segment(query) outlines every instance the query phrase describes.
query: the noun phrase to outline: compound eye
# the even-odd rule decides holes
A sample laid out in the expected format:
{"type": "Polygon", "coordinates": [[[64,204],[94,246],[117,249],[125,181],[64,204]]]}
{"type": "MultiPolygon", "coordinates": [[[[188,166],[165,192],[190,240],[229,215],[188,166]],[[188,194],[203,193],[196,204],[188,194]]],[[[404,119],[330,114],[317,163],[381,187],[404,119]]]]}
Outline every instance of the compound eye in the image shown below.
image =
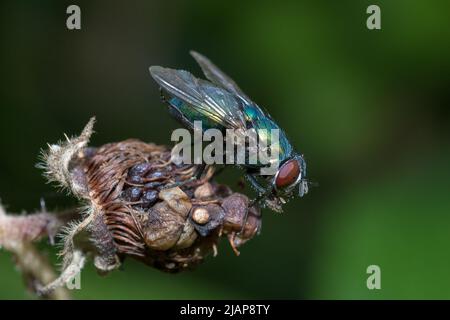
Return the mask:
{"type": "Polygon", "coordinates": [[[300,174],[300,169],[298,161],[294,159],[292,159],[283,164],[279,169],[277,177],[275,181],[276,186],[278,189],[287,187],[295,183],[297,180],[300,174]]]}

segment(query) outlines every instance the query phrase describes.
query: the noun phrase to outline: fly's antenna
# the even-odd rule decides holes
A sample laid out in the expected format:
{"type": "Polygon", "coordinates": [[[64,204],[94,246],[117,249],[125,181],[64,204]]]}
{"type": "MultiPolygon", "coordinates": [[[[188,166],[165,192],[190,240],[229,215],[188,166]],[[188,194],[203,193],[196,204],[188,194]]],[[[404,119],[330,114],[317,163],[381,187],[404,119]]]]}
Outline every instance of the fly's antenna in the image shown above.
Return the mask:
{"type": "Polygon", "coordinates": [[[166,96],[165,97],[164,92],[162,88],[161,87],[159,88],[160,98],[163,103],[168,103],[166,96]]]}
{"type": "Polygon", "coordinates": [[[315,187],[319,187],[319,183],[315,181],[311,181],[307,180],[306,183],[307,181],[308,186],[315,187]]]}
{"type": "Polygon", "coordinates": [[[302,179],[299,185],[299,196],[302,197],[306,194],[308,193],[309,189],[310,186],[314,187],[318,187],[320,185],[316,182],[312,182],[306,179],[302,179]]]}

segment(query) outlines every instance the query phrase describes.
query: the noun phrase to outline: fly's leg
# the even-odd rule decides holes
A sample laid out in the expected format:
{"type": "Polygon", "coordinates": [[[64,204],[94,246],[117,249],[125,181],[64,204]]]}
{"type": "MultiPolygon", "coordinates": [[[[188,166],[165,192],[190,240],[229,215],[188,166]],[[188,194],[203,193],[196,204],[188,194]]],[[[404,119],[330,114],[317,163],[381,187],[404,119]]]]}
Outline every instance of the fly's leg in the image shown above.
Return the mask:
{"type": "Polygon", "coordinates": [[[206,167],[206,164],[202,163],[202,164],[198,166],[194,175],[194,180],[200,179],[203,174],[206,167]]]}
{"type": "MultiPolygon", "coordinates": [[[[189,183],[200,179],[205,171],[206,165],[205,163],[200,163],[197,167],[192,177],[183,181],[173,183],[165,186],[163,189],[168,189],[185,185],[189,183]]],[[[201,143],[202,136],[198,137],[193,141],[192,141],[190,146],[191,150],[194,148],[196,143],[201,143]]],[[[163,98],[165,102],[166,101],[162,89],[160,89],[162,99],[163,98]]],[[[194,136],[195,138],[195,133],[194,136]]]]}
{"type": "Polygon", "coordinates": [[[252,207],[256,205],[263,204],[265,200],[269,197],[272,192],[272,189],[269,189],[269,191],[267,191],[258,195],[256,198],[251,201],[250,202],[249,207],[252,207]]]}
{"type": "MultiPolygon", "coordinates": [[[[263,202],[272,192],[272,188],[264,188],[259,182],[253,174],[249,173],[248,172],[245,176],[252,185],[257,191],[258,195],[255,199],[251,200],[249,204],[249,208],[259,204],[263,202]]],[[[241,228],[240,233],[242,233],[245,227],[247,221],[248,215],[248,210],[247,210],[243,220],[243,223],[241,228]]]]}
{"type": "Polygon", "coordinates": [[[261,194],[265,194],[267,191],[267,189],[263,187],[253,174],[250,173],[246,173],[245,175],[246,179],[250,182],[252,186],[256,191],[259,194],[258,198],[261,194]]]}
{"type": "Polygon", "coordinates": [[[159,88],[160,96],[161,101],[164,103],[168,103],[168,102],[165,96],[162,88],[159,88]]]}
{"type": "Polygon", "coordinates": [[[249,206],[250,207],[251,207],[259,205],[264,205],[264,203],[269,196],[271,195],[273,191],[272,187],[270,187],[262,193],[261,193],[254,199],[250,201],[249,206]]]}

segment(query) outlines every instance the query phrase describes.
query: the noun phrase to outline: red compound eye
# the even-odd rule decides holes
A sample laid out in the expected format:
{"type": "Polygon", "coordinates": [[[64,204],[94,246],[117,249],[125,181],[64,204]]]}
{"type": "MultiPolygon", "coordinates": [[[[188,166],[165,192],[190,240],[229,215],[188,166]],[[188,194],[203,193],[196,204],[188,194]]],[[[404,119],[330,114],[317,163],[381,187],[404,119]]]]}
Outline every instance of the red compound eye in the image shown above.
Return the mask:
{"type": "Polygon", "coordinates": [[[277,188],[284,188],[291,185],[296,182],[300,174],[300,168],[297,160],[293,159],[292,159],[283,164],[280,168],[276,179],[275,182],[277,188]]]}

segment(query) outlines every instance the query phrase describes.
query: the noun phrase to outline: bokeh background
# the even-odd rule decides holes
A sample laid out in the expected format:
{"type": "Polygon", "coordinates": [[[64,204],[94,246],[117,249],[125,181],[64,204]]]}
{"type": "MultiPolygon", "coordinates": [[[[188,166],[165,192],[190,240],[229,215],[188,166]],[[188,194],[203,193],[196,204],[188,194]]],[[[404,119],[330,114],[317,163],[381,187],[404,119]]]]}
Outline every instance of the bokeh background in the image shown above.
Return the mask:
{"type": "MultiPolygon", "coordinates": [[[[44,198],[49,208],[65,208],[74,202],[46,183],[35,165],[41,148],[62,138],[62,133],[77,134],[92,115],[97,115],[96,133],[91,144],[99,145],[132,137],[163,144],[169,144],[171,131],[178,126],[160,101],[157,87],[149,75],[148,67],[155,64],[186,69],[200,76],[200,71],[188,53],[191,48],[205,54],[237,81],[250,97],[266,108],[287,132],[295,146],[307,159],[310,179],[319,183],[305,198],[292,200],[281,215],[265,210],[262,233],[242,248],[240,257],[236,257],[224,240],[217,258],[211,257],[195,271],[176,275],[165,274],[130,260],[125,261],[123,270],[115,272],[105,278],[98,276],[90,264],[82,274],[82,289],[73,293],[76,299],[274,298],[341,299],[450,298],[450,149],[449,140],[450,6],[448,1],[261,1],[9,1],[0,4],[1,43],[0,156],[0,197],[11,213],[39,209],[39,199],[44,198]],[[66,7],[78,3],[82,12],[82,30],[66,30],[66,7]],[[381,6],[382,30],[371,31],[366,28],[366,9],[371,3],[381,6]],[[381,290],[368,290],[366,268],[373,263],[381,267],[381,290]]],[[[0,250],[0,299],[30,298],[7,252],[0,250]]],[[[218,180],[236,187],[241,172],[229,168],[218,180]]],[[[41,248],[56,262],[55,249],[44,243],[41,248]]]]}

